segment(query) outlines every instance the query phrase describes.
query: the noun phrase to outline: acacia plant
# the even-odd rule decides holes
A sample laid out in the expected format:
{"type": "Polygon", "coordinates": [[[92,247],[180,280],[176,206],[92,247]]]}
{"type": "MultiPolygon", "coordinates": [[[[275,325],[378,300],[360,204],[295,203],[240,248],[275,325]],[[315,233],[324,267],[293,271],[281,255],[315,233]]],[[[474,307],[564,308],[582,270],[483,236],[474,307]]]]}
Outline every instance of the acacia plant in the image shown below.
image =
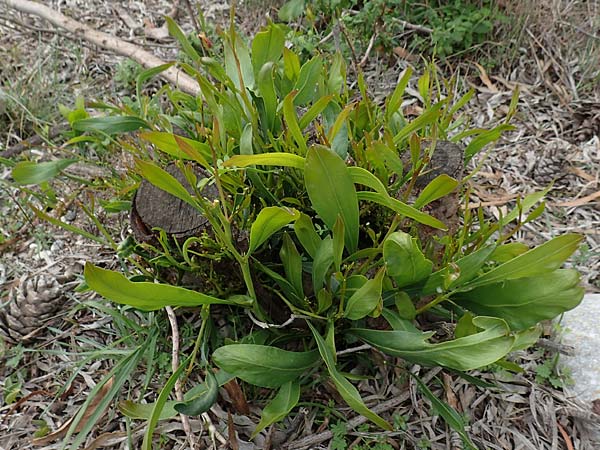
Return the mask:
{"type": "MultiPolygon", "coordinates": [[[[236,377],[249,384],[274,389],[273,399],[266,407],[254,435],[291,412],[312,379],[329,377],[346,403],[384,430],[392,426],[366,406],[352,380],[341,368],[338,352],[363,343],[406,362],[466,371],[494,364],[514,351],[534,344],[540,332],[539,323],[576,306],[583,296],[577,271],[560,268],[582,239],[574,234],[561,235],[533,249],[512,240],[516,229],[542,212],[543,203],[534,208],[545,193],[530,194],[500,220],[487,219],[482,212],[459,207],[469,201],[469,176],[432,172],[435,151],[443,140],[458,144],[464,164],[510,127],[506,122],[490,130],[470,129],[460,110],[474,92],[455,99],[430,69],[417,81],[423,111],[410,121],[403,115],[403,95],[413,73],[407,69],[383,105],[371,100],[363,78],[359,73],[356,92],[348,87],[345,63],[339,55],[318,55],[303,63],[285,44],[285,30],[273,23],[257,34],[249,47],[233,29],[223,35],[223,56],[201,56],[174,23],[169,21],[170,32],[181,42],[187,60],[179,66],[198,81],[201,93],[196,97],[165,87],[157,95],[169,98],[171,108],[161,112],[156,99],[142,96],[123,105],[107,107],[106,117],[75,117],[71,124],[78,135],[72,142],[107,138],[119,140],[136,158],[134,174],[189,205],[207,220],[207,227],[198,234],[181,240],[155,229],[156,241],[136,244],[134,251],[145,258],[131,276],[87,263],[85,270],[86,285],[109,300],[147,312],[167,307],[200,307],[203,321],[190,362],[204,368],[205,383],[190,389],[184,402],[165,401],[181,369],[174,374],[154,405],[143,405],[130,401],[120,404],[123,414],[150,419],[148,437],[157,420],[179,413],[194,415],[206,412],[217,399],[218,386],[236,377]],[[241,325],[236,336],[216,336],[210,312],[225,305],[241,325]],[[165,281],[164,267],[205,278],[202,292],[165,281]],[[430,323],[441,320],[457,325],[452,339],[436,340],[430,323]],[[435,212],[442,202],[455,202],[452,225],[435,212]],[[164,168],[173,164],[184,174],[187,187],[164,168]],[[227,273],[208,277],[206,267],[227,267],[227,273]]],[[[139,84],[166,67],[141,73],[139,84]]]]}

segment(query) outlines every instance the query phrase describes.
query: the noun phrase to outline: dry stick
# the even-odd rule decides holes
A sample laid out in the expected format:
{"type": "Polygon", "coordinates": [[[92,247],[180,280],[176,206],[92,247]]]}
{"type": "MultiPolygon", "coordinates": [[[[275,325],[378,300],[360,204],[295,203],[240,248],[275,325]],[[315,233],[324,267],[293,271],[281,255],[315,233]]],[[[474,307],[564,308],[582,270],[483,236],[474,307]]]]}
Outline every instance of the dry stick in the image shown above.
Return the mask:
{"type": "MultiPolygon", "coordinates": [[[[300,450],[310,448],[333,437],[333,433],[330,431],[326,431],[321,433],[307,437],[291,443],[284,447],[287,450],[300,450]]],[[[401,404],[410,398],[410,392],[404,392],[404,393],[395,398],[379,404],[370,409],[377,414],[387,411],[401,404]]],[[[352,429],[367,422],[369,420],[363,416],[358,416],[347,422],[347,428],[352,429]]],[[[438,374],[441,368],[434,368],[423,377],[423,382],[428,383],[432,378],[438,374]]]]}
{"type": "MultiPolygon", "coordinates": [[[[169,306],[165,307],[170,324],[172,336],[172,369],[174,373],[179,369],[179,333],[176,315],[172,307],[169,306]]],[[[181,413],[180,414],[180,419],[190,445],[190,450],[196,448],[193,433],[187,416],[181,413]]],[[[179,377],[175,383],[175,393],[177,400],[181,402],[185,400],[183,395],[181,379],[179,377]]]]}
{"type": "MultiPolygon", "coordinates": [[[[77,37],[93,43],[101,47],[130,58],[147,68],[156,67],[166,63],[153,54],[142,49],[138,46],[124,41],[108,34],[95,30],[44,5],[28,0],[0,0],[0,2],[18,11],[40,17],[61,28],[73,33],[77,37]]],[[[160,74],[163,79],[173,84],[186,93],[193,95],[198,95],[200,91],[198,85],[194,79],[178,69],[172,67],[160,74]]]]}

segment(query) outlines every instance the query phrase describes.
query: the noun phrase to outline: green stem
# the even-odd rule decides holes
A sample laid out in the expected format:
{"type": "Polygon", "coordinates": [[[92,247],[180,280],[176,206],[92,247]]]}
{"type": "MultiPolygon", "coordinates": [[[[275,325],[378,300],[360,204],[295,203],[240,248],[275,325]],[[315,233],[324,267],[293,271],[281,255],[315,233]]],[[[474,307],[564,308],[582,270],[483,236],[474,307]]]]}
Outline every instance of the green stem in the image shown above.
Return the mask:
{"type": "Polygon", "coordinates": [[[417,316],[418,315],[424,312],[441,303],[446,300],[447,300],[449,294],[442,294],[444,295],[439,295],[430,302],[420,308],[419,307],[416,311],[417,316]]]}

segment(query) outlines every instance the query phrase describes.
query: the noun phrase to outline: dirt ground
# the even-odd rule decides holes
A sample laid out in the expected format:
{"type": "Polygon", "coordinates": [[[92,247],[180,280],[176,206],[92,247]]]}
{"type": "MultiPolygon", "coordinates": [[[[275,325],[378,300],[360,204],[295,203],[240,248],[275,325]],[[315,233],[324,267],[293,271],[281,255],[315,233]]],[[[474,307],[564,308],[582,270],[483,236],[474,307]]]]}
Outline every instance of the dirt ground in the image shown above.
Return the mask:
{"type": "MultiPolygon", "coordinates": [[[[473,206],[480,203],[497,216],[514,206],[517,197],[554,183],[546,199],[546,210],[538,221],[525,225],[516,238],[532,245],[566,232],[580,232],[586,241],[570,263],[582,273],[582,282],[588,292],[600,292],[600,3],[595,1],[544,0],[539,2],[513,2],[528,18],[519,37],[518,53],[509,63],[489,72],[465,60],[441,67],[445,74],[457,76],[462,92],[473,86],[477,94],[466,110],[476,125],[489,127],[503,119],[516,86],[520,88],[519,112],[513,123],[517,129],[504,137],[485,159],[473,162],[483,165],[473,182],[473,206]]],[[[33,447],[30,441],[35,432],[57,429],[77,411],[101,377],[111,369],[111,360],[92,354],[99,349],[113,349],[118,331],[111,327],[111,316],[101,309],[85,307],[95,296],[72,291],[84,262],[90,260],[115,264],[112,250],[65,231],[59,231],[23,211],[23,195],[10,186],[10,167],[0,161],[0,303],[5,304],[10,292],[34,278],[39,285],[34,292],[51,292],[60,278],[63,295],[58,298],[71,306],[54,315],[33,345],[17,348],[0,342],[0,450],[61,447],[60,441],[33,447]],[[16,402],[7,401],[16,386],[20,392],[16,402]]],[[[72,37],[39,19],[12,11],[0,3],[0,156],[36,132],[46,133],[64,122],[57,109],[58,104],[72,105],[77,96],[110,101],[131,93],[128,63],[111,53],[72,37]]],[[[599,449],[589,430],[600,427],[598,407],[565,397],[561,389],[535,381],[535,367],[552,352],[545,347],[520,355],[525,374],[494,376],[503,389],[492,391],[479,388],[458,377],[416,367],[425,380],[444,380],[429,387],[441,397],[453,391],[455,407],[469,416],[470,432],[489,449],[599,449]]],[[[386,370],[378,383],[362,383],[361,390],[370,393],[369,407],[406,419],[401,431],[377,435],[359,428],[347,432],[348,442],[369,442],[382,437],[393,448],[413,448],[458,449],[457,437],[431,409],[414,384],[395,386],[391,369],[386,370]]],[[[107,0],[51,0],[45,4],[95,28],[140,45],[167,61],[175,57],[178,47],[160,32],[161,15],[171,12],[171,2],[164,0],[114,2],[107,0]]],[[[234,413],[231,419],[220,405],[211,410],[211,423],[198,419],[191,422],[198,448],[209,448],[220,437],[232,442],[230,432],[238,432],[237,448],[325,449],[335,437],[333,423],[315,424],[316,410],[307,405],[286,421],[279,431],[262,436],[255,443],[243,441],[258,419],[255,408],[250,417],[234,413]],[[217,434],[206,431],[216,426],[217,434]]],[[[140,448],[144,422],[125,420],[113,406],[81,448],[140,448]]],[[[364,68],[375,98],[390,92],[408,61],[398,58],[392,63],[374,53],[364,68]]],[[[236,22],[249,36],[260,27],[276,2],[248,1],[238,8],[236,22]]],[[[162,448],[190,448],[185,431],[178,418],[160,424],[162,448]]],[[[200,2],[206,20],[227,24],[230,4],[223,2],[200,2]]],[[[59,156],[62,142],[58,136],[18,154],[39,158],[48,152],[59,156]]],[[[109,232],[119,239],[128,236],[128,218],[124,212],[107,222],[109,232]]],[[[63,212],[67,220],[94,231],[94,225],[69,207],[63,212]]],[[[187,31],[194,27],[182,1],[177,19],[187,31]]],[[[133,392],[145,381],[143,372],[128,382],[133,392]]],[[[82,177],[95,169],[84,165],[73,168],[82,177]]],[[[65,198],[76,191],[76,186],[64,185],[65,198]]],[[[417,90],[408,88],[408,95],[417,98],[417,90]]]]}

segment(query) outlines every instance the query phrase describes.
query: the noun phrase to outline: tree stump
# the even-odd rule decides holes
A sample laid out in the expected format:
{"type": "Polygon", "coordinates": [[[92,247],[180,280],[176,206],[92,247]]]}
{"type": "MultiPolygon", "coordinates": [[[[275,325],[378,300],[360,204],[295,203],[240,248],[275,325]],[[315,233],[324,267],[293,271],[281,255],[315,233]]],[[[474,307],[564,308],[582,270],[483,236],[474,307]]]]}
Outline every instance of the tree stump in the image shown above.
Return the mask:
{"type": "MultiPolygon", "coordinates": [[[[187,203],[155,186],[147,180],[143,180],[134,198],[130,216],[131,225],[136,239],[141,242],[149,242],[155,239],[157,232],[152,232],[155,227],[163,230],[170,236],[180,239],[185,239],[189,237],[198,235],[208,227],[208,220],[197,210],[187,203]]],[[[193,190],[180,169],[174,164],[169,164],[165,170],[182,184],[188,192],[193,193],[193,190]]],[[[218,198],[218,189],[212,185],[207,185],[203,191],[204,196],[212,200],[218,198]]],[[[195,172],[198,179],[205,178],[209,176],[203,169],[197,168],[195,172]]]]}

